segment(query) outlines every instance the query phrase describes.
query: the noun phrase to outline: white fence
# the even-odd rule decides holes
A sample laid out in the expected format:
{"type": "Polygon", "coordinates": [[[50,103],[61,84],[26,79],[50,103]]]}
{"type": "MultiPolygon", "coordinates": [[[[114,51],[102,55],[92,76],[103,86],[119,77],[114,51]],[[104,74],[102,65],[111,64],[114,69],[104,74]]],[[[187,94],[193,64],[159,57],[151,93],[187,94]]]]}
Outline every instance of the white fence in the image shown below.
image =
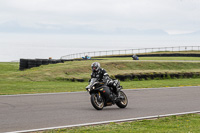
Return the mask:
{"type": "Polygon", "coordinates": [[[78,53],[66,55],[61,57],[61,59],[72,59],[85,57],[86,55],[90,57],[95,57],[99,56],[97,57],[106,56],[119,55],[123,55],[138,54],[142,53],[146,54],[145,53],[157,52],[161,51],[159,52],[173,52],[190,51],[200,51],[200,46],[179,46],[177,47],[166,47],[150,48],[133,49],[116,50],[100,51],[94,51],[90,52],[78,53]]]}

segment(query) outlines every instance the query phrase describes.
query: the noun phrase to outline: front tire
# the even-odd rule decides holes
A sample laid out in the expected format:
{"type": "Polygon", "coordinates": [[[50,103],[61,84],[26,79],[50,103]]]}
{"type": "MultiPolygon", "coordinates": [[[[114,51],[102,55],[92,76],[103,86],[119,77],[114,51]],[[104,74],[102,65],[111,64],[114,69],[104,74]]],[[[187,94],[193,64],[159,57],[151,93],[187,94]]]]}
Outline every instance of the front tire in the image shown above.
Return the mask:
{"type": "Polygon", "coordinates": [[[122,91],[120,91],[120,96],[124,97],[122,98],[124,99],[120,99],[120,101],[115,104],[120,108],[125,108],[127,106],[128,102],[128,100],[126,94],[122,91]]]}
{"type": "Polygon", "coordinates": [[[92,94],[91,97],[91,102],[94,108],[98,110],[102,110],[104,107],[104,102],[103,97],[100,103],[97,98],[97,94],[92,94]]]}

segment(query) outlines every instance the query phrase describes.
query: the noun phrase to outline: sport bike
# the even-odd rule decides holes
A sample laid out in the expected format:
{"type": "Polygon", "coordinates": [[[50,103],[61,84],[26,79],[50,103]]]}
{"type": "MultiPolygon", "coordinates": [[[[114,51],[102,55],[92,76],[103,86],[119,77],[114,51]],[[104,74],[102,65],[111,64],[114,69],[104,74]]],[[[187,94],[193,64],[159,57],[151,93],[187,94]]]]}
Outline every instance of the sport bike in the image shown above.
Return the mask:
{"type": "Polygon", "coordinates": [[[97,81],[97,78],[92,78],[89,84],[86,88],[86,89],[89,93],[91,96],[91,103],[95,109],[100,110],[107,106],[111,106],[115,104],[120,108],[125,108],[127,106],[128,102],[128,100],[126,95],[122,90],[121,91],[122,87],[121,85],[120,88],[119,96],[116,95],[116,93],[114,93],[113,88],[106,85],[106,83],[97,81]]]}

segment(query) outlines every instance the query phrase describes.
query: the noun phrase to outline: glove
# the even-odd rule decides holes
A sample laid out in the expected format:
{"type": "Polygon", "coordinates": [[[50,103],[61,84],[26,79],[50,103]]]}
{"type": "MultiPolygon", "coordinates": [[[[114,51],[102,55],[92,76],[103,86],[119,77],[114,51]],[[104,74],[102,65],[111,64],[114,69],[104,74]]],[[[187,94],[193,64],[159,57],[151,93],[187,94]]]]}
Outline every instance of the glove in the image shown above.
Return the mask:
{"type": "Polygon", "coordinates": [[[108,80],[107,83],[108,86],[112,86],[113,84],[113,80],[108,80]]]}

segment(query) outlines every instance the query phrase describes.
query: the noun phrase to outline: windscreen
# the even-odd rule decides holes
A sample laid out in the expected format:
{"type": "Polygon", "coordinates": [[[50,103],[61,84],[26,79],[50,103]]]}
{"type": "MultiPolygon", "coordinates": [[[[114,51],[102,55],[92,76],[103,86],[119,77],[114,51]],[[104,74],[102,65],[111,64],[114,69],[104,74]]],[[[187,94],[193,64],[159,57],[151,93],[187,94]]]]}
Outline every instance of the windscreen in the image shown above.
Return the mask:
{"type": "Polygon", "coordinates": [[[97,80],[97,78],[92,78],[90,82],[90,85],[93,85],[97,80]]]}

